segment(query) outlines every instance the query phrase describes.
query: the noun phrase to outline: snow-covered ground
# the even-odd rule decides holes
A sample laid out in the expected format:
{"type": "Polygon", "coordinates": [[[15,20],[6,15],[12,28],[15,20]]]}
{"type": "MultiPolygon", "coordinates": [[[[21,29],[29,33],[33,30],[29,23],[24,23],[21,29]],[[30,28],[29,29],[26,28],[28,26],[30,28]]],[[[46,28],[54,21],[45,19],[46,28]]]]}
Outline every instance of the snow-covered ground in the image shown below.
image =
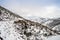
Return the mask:
{"type": "Polygon", "coordinates": [[[36,27],[33,26],[28,27],[28,29],[26,29],[27,35],[26,34],[24,34],[24,32],[25,30],[22,30],[22,26],[14,24],[14,21],[0,21],[0,37],[3,38],[3,40],[41,40],[42,37],[44,39],[46,38],[43,36],[43,31],[41,30],[41,32],[40,32],[40,28],[38,27],[37,29],[36,27]],[[28,33],[30,33],[31,31],[32,35],[29,35],[28,33]],[[20,27],[20,29],[18,31],[17,28],[19,28],[20,27]],[[29,36],[27,37],[28,34],[29,36]],[[22,35],[20,33],[22,33],[22,35]],[[40,35],[42,35],[40,36],[40,35]],[[20,30],[21,29],[21,30],[20,30]],[[22,38],[23,37],[23,38],[22,38]]]}
{"type": "Polygon", "coordinates": [[[60,35],[56,35],[58,36],[53,36],[46,39],[47,40],[60,40],[60,35]]]}
{"type": "Polygon", "coordinates": [[[24,40],[20,37],[20,33],[19,35],[15,30],[13,26],[13,21],[0,21],[0,37],[4,39],[2,40],[24,40]]]}

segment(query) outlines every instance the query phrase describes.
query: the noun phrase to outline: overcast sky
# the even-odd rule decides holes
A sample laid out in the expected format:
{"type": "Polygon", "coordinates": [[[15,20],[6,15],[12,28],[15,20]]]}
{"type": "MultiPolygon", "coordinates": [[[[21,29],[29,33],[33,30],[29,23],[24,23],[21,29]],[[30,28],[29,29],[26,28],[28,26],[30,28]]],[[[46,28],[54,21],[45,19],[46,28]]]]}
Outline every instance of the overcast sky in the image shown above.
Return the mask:
{"type": "Polygon", "coordinates": [[[0,0],[0,5],[14,12],[15,13],[16,13],[24,17],[29,16],[35,16],[47,18],[51,18],[60,17],[60,0],[0,0]]]}

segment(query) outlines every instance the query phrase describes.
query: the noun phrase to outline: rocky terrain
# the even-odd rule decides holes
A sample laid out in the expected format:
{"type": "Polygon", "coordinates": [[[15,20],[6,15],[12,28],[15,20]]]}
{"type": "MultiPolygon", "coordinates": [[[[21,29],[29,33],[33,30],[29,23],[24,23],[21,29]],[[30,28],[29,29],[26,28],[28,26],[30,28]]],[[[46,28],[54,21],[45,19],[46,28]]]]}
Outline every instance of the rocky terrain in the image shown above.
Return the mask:
{"type": "MultiPolygon", "coordinates": [[[[56,22],[56,24],[54,24],[54,20],[51,19],[50,20],[46,20],[44,19],[45,21],[42,23],[41,22],[38,22],[33,20],[30,20],[30,19],[26,19],[0,6],[0,38],[1,40],[46,40],[47,38],[52,36],[60,35],[60,31],[59,32],[57,27],[55,27],[57,24],[60,24],[56,22]],[[53,28],[50,26],[51,25],[51,23],[53,23],[52,26],[54,26],[53,28]],[[48,22],[48,21],[52,21],[52,22],[48,22]],[[48,25],[47,23],[49,23],[48,25]],[[57,30],[55,30],[57,28],[57,30]],[[54,25],[55,25],[55,26],[54,25]]],[[[41,18],[42,19],[42,18],[41,18]]],[[[40,21],[40,20],[39,20],[40,21]]]]}

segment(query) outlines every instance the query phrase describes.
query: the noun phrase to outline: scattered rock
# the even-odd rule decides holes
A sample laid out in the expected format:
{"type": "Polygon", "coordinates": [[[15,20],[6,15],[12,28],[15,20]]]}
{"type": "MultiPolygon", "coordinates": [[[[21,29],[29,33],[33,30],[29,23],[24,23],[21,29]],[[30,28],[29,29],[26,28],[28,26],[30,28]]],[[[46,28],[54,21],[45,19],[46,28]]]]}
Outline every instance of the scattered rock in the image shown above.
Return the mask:
{"type": "Polygon", "coordinates": [[[28,32],[24,31],[24,34],[28,37],[32,35],[32,33],[31,32],[27,33],[28,32]]]}
{"type": "Polygon", "coordinates": [[[1,38],[0,36],[0,40],[3,40],[2,36],[1,38]]]}

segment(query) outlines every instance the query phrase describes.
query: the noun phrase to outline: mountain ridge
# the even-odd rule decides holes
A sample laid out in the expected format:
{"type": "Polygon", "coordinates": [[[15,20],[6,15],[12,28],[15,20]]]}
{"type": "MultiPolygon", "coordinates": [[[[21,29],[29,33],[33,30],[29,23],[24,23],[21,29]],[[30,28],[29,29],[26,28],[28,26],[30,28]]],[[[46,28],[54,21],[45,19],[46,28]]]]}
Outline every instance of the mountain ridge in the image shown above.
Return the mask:
{"type": "MultiPolygon", "coordinates": [[[[32,21],[32,20],[26,19],[8,10],[8,9],[6,9],[5,8],[0,6],[0,19],[3,19],[0,21],[0,25],[2,25],[1,28],[6,28],[2,30],[2,31],[7,33],[6,31],[3,31],[4,30],[6,29],[7,30],[11,31],[12,33],[15,33],[15,35],[23,34],[23,37],[27,38],[27,40],[30,39],[34,35],[34,37],[36,37],[36,35],[38,35],[37,37],[40,37],[41,36],[42,39],[43,39],[43,37],[52,36],[57,34],[57,35],[60,35],[60,33],[55,30],[52,30],[49,26],[46,25],[44,25],[38,22],[32,21]],[[9,28],[11,29],[12,28],[12,30],[9,30],[9,28]],[[13,30],[15,30],[14,32],[13,30]],[[15,32],[17,32],[17,34],[15,32]],[[3,23],[3,25],[2,24],[3,23]],[[10,25],[8,26],[8,25],[10,25]],[[8,27],[10,27],[8,28],[8,27]],[[44,36],[42,37],[42,36],[44,36]],[[7,28],[7,29],[6,29],[7,28]]],[[[38,38],[40,40],[40,39],[38,38]]],[[[13,35],[13,34],[12,34],[13,35]]],[[[20,35],[21,36],[21,35],[20,35]]],[[[9,36],[10,37],[10,36],[9,36]]],[[[14,40],[14,39],[13,39],[14,40]]],[[[18,40],[18,39],[17,39],[18,40]]],[[[25,40],[25,39],[24,40],[25,40]]],[[[35,40],[35,39],[34,39],[35,40]]]]}
{"type": "MultiPolygon", "coordinates": [[[[0,5],[0,10],[4,10],[12,14],[9,15],[13,14],[11,15],[13,15],[17,17],[18,18],[22,18],[25,22],[30,24],[31,25],[41,26],[47,28],[52,31],[54,31],[49,28],[47,27],[49,26],[45,26],[40,23],[29,20],[26,19],[10,11],[1,6],[0,5]]],[[[20,20],[16,21],[18,22],[22,20],[20,20]]],[[[23,22],[24,21],[22,21],[22,22],[23,22]]]]}

